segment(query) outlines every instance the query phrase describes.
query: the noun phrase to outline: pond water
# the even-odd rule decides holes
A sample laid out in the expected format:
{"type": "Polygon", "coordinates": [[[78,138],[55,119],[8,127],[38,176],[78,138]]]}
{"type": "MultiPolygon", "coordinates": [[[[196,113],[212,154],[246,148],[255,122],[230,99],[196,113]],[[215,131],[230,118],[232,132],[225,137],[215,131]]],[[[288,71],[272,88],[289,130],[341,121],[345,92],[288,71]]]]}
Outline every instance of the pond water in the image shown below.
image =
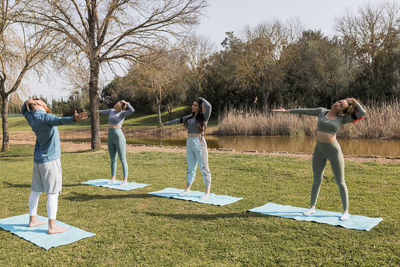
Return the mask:
{"type": "MultiPolygon", "coordinates": [[[[291,153],[296,152],[300,152],[308,154],[312,154],[316,140],[315,138],[295,137],[278,137],[256,136],[206,136],[207,143],[209,148],[213,148],[222,149],[220,148],[233,149],[236,151],[246,151],[244,150],[271,152],[287,152],[291,153]]],[[[393,157],[400,157],[400,140],[339,140],[344,155],[374,155],[384,157],[388,156],[393,157]]],[[[132,144],[160,145],[167,146],[185,146],[186,142],[186,138],[168,138],[146,137],[137,137],[131,138],[127,138],[127,143],[132,144]]]]}

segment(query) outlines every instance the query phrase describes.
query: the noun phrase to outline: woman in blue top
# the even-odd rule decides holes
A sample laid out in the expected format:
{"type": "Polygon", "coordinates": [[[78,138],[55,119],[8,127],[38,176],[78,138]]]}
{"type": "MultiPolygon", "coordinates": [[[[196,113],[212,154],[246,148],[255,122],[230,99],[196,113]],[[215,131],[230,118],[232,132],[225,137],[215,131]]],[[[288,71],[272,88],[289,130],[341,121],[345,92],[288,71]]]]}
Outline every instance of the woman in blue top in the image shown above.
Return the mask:
{"type": "Polygon", "coordinates": [[[181,196],[188,195],[193,182],[194,182],[196,172],[197,164],[199,165],[203,178],[204,183],[206,187],[206,193],[200,198],[207,199],[210,197],[211,181],[211,176],[208,164],[208,153],[206,141],[204,137],[204,133],[206,126],[211,114],[211,104],[205,99],[200,97],[192,103],[192,114],[166,122],[165,125],[169,125],[179,123],[183,123],[187,129],[188,135],[186,144],[187,164],[187,184],[185,190],[179,194],[181,196]]]}
{"type": "Polygon", "coordinates": [[[303,109],[296,109],[286,110],[282,108],[273,110],[273,112],[278,112],[296,114],[303,114],[313,116],[318,116],[317,133],[317,141],[312,160],[312,165],[314,177],[311,193],[311,208],[305,212],[304,215],[310,215],[315,213],[316,204],[323,176],[323,172],[328,159],[330,161],[335,180],[339,189],[341,199],[344,212],[339,220],[348,220],[350,216],[348,209],[348,192],[344,177],[344,160],[341,148],[336,139],[336,134],[342,125],[347,123],[354,122],[363,118],[366,113],[362,106],[353,98],[348,98],[335,102],[332,106],[330,110],[325,108],[303,109]]]}
{"type": "Polygon", "coordinates": [[[126,158],[126,140],[123,133],[121,129],[125,117],[131,114],[135,111],[133,107],[126,100],[121,100],[114,105],[113,109],[99,110],[98,112],[101,114],[107,114],[108,116],[109,131],[108,132],[108,148],[111,161],[111,174],[112,178],[109,184],[114,184],[116,179],[116,175],[117,163],[116,164],[117,152],[122,165],[124,179],[120,186],[125,186],[128,181],[128,166],[126,158]]]}

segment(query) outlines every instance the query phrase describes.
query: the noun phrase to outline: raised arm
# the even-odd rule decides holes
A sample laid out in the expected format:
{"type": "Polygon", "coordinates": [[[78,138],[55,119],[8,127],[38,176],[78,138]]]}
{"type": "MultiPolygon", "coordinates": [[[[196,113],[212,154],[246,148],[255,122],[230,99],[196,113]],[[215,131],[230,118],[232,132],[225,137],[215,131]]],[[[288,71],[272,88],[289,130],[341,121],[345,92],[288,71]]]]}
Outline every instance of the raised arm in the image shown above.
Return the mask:
{"type": "Polygon", "coordinates": [[[130,103],[125,101],[125,102],[127,109],[126,111],[122,111],[121,113],[123,117],[125,117],[135,112],[135,110],[130,104],[130,103]]]}
{"type": "Polygon", "coordinates": [[[25,101],[22,106],[21,109],[21,113],[25,118],[26,116],[26,115],[29,111],[27,107],[28,101],[25,101]]]}
{"type": "Polygon", "coordinates": [[[345,122],[345,123],[354,122],[355,122],[361,119],[365,116],[366,112],[364,108],[353,98],[349,98],[348,101],[353,105],[355,109],[355,113],[351,115],[349,115],[344,118],[345,122]]]}
{"type": "Polygon", "coordinates": [[[165,122],[164,125],[171,125],[181,123],[185,122],[184,121],[192,116],[192,114],[188,114],[190,115],[186,115],[186,116],[174,119],[175,120],[165,122]]]}
{"type": "Polygon", "coordinates": [[[198,98],[202,101],[202,111],[204,115],[206,123],[207,123],[211,115],[212,107],[210,103],[205,99],[201,97],[198,98]]]}

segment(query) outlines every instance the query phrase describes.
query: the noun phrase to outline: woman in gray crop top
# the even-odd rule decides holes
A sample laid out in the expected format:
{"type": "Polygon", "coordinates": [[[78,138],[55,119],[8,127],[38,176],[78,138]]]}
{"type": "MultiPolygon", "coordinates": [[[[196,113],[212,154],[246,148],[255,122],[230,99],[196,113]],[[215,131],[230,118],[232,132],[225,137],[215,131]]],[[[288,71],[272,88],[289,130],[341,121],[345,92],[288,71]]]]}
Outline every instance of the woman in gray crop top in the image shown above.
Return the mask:
{"type": "Polygon", "coordinates": [[[205,199],[209,199],[211,195],[210,191],[211,187],[211,175],[208,164],[208,153],[206,141],[204,137],[204,133],[206,126],[211,114],[211,104],[205,99],[200,97],[192,103],[192,114],[167,122],[163,125],[168,125],[180,123],[183,123],[187,129],[188,135],[186,144],[187,166],[187,184],[185,190],[178,195],[182,196],[189,195],[191,186],[194,181],[196,173],[197,163],[200,167],[204,183],[206,187],[206,193],[200,198],[205,199]]]}
{"type": "Polygon", "coordinates": [[[126,158],[126,140],[122,131],[121,127],[124,121],[125,117],[131,114],[135,111],[133,107],[126,100],[121,100],[114,105],[113,109],[99,110],[98,113],[108,115],[108,122],[109,126],[108,137],[108,148],[111,161],[111,174],[112,178],[109,184],[116,184],[116,176],[117,162],[116,164],[117,152],[122,165],[124,179],[120,186],[125,186],[128,182],[128,166],[126,158]]]}
{"type": "Polygon", "coordinates": [[[296,114],[302,114],[312,116],[318,116],[317,133],[317,142],[314,151],[312,161],[313,174],[314,178],[311,193],[310,209],[303,213],[307,216],[316,213],[316,204],[323,177],[323,173],[327,160],[330,161],[335,180],[339,190],[343,208],[343,213],[339,220],[348,220],[350,216],[348,208],[348,192],[344,176],[344,160],[341,148],[336,139],[336,134],[342,125],[362,119],[366,113],[363,107],[353,98],[348,98],[338,101],[333,104],[330,110],[325,108],[305,109],[296,109],[286,110],[282,108],[273,110],[273,112],[278,112],[296,114]]]}

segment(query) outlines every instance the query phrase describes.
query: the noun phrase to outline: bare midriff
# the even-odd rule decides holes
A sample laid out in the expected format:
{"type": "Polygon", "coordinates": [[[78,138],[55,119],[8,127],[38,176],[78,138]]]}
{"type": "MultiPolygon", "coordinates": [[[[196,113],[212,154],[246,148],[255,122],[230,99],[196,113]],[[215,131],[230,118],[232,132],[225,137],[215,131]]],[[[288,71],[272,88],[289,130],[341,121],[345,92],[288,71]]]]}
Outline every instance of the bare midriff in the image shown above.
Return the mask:
{"type": "Polygon", "coordinates": [[[117,125],[115,125],[109,124],[109,128],[121,128],[121,126],[117,125]]]}
{"type": "Polygon", "coordinates": [[[319,131],[317,131],[317,139],[319,142],[326,143],[331,143],[335,141],[336,139],[336,135],[333,135],[325,132],[319,131]]]}
{"type": "Polygon", "coordinates": [[[199,133],[188,133],[188,137],[199,137],[202,135],[199,133]]]}

